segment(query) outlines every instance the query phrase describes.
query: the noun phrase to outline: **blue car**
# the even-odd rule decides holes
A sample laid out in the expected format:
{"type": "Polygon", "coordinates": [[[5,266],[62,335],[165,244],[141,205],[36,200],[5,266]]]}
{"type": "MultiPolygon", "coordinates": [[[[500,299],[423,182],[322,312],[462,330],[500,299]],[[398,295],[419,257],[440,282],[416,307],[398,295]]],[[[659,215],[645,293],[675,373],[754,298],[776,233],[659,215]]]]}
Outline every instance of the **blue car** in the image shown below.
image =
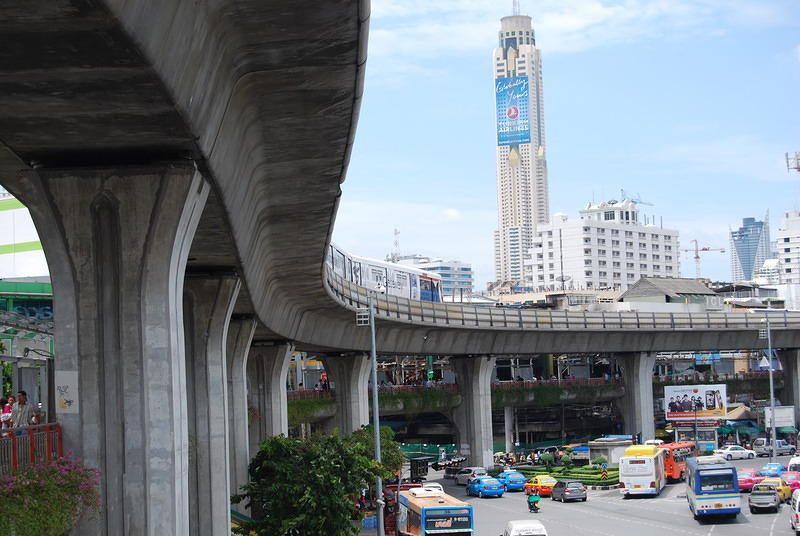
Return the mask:
{"type": "Polygon", "coordinates": [[[758,473],[760,476],[775,477],[779,476],[785,472],[786,472],[786,467],[785,467],[779,463],[768,463],[763,466],[758,473]]]}
{"type": "Polygon", "coordinates": [[[503,484],[495,478],[485,477],[480,478],[476,478],[467,484],[466,490],[468,495],[472,495],[480,497],[495,496],[502,496],[505,491],[503,484]]]}
{"type": "Polygon", "coordinates": [[[524,475],[516,471],[504,471],[496,475],[496,479],[500,481],[505,487],[507,491],[519,491],[523,490],[527,479],[524,475]]]}

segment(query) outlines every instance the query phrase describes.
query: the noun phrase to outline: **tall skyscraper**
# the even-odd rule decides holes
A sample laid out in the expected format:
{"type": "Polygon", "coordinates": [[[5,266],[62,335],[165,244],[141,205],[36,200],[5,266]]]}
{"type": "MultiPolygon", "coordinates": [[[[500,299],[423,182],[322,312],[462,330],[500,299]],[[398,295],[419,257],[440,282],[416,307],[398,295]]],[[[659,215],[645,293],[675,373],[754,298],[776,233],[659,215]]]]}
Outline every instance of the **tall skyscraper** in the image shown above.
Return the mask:
{"type": "Polygon", "coordinates": [[[497,280],[521,281],[524,276],[523,263],[532,246],[536,225],[549,222],[549,200],[545,143],[541,57],[536,45],[530,17],[516,14],[502,18],[498,46],[493,53],[493,69],[496,98],[496,115],[497,131],[496,164],[498,227],[495,233],[495,276],[497,280]]]}
{"type": "Polygon", "coordinates": [[[730,231],[730,241],[732,280],[735,282],[752,280],[758,269],[762,267],[765,260],[772,257],[772,246],[770,241],[769,224],[769,217],[768,213],[763,221],[758,221],[753,218],[743,218],[742,226],[737,230],[730,231]]]}

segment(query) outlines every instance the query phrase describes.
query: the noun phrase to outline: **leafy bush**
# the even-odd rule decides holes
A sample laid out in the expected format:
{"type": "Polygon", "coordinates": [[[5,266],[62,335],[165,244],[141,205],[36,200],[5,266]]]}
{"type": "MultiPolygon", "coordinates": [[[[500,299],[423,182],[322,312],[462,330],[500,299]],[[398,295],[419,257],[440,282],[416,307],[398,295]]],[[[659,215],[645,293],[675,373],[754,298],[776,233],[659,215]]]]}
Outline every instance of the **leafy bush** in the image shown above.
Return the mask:
{"type": "Polygon", "coordinates": [[[10,475],[0,475],[0,494],[3,498],[0,502],[0,536],[59,536],[74,528],[83,517],[91,516],[98,512],[100,507],[99,484],[99,471],[93,468],[87,468],[78,460],[62,458],[45,463],[32,465],[10,475]]]}
{"type": "Polygon", "coordinates": [[[598,466],[608,462],[606,458],[602,456],[599,456],[591,460],[592,464],[598,466]]]}
{"type": "Polygon", "coordinates": [[[377,476],[388,477],[391,473],[371,458],[372,454],[366,445],[356,438],[329,435],[315,437],[308,441],[277,436],[271,437],[261,443],[259,451],[249,466],[251,482],[243,487],[241,493],[232,497],[233,504],[244,502],[255,513],[263,513],[262,517],[252,522],[244,522],[234,532],[241,535],[258,534],[295,534],[299,536],[356,536],[360,529],[353,525],[354,499],[377,476]]]}
{"type": "Polygon", "coordinates": [[[568,469],[572,467],[573,461],[572,463],[572,459],[569,455],[565,454],[560,457],[560,462],[564,467],[568,469]]]}
{"type": "Polygon", "coordinates": [[[547,452],[544,452],[540,457],[540,461],[544,463],[549,470],[552,466],[554,462],[554,457],[551,453],[547,452]]]}

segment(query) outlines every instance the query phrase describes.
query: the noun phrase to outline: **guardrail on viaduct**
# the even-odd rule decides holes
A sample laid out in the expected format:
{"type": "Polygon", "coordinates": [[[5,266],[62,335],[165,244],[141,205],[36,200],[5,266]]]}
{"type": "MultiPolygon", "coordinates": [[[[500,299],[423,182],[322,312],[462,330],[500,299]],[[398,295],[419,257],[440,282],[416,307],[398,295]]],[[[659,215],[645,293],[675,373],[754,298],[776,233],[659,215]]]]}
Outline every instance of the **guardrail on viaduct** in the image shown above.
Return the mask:
{"type": "MultiPolygon", "coordinates": [[[[425,302],[376,292],[374,299],[377,318],[405,323],[486,329],[523,330],[609,330],[620,331],[653,330],[657,331],[762,329],[763,315],[736,312],[732,313],[715,312],[697,313],[605,312],[584,312],[520,309],[425,302]]],[[[326,265],[327,283],[333,297],[344,307],[354,310],[368,307],[369,290],[344,279],[326,265]]],[[[800,312],[770,313],[771,329],[796,328],[800,325],[800,312]]]]}

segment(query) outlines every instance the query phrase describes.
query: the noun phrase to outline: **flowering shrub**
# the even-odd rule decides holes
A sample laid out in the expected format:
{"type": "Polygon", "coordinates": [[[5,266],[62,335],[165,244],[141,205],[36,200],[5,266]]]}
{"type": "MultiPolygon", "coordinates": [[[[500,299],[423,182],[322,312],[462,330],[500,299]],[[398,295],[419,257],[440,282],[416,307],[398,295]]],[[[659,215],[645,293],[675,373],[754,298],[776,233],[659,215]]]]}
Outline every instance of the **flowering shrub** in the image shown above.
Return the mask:
{"type": "Polygon", "coordinates": [[[0,475],[0,527],[0,536],[58,536],[75,527],[82,517],[92,515],[99,511],[100,499],[98,491],[99,473],[96,469],[84,467],[80,461],[67,458],[62,458],[45,463],[31,465],[11,475],[0,475]]]}

